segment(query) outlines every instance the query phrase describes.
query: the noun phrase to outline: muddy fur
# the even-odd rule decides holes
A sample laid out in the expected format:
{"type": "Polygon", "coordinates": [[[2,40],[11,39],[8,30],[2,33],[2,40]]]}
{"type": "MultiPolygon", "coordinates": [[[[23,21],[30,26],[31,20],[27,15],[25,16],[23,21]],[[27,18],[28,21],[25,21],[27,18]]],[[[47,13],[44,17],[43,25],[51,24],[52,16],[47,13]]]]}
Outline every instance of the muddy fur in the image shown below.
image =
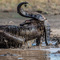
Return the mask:
{"type": "MultiPolygon", "coordinates": [[[[2,40],[4,36],[4,41],[1,41],[4,42],[6,39],[9,42],[6,44],[6,41],[5,44],[10,46],[10,44],[14,46],[18,46],[19,47],[20,44],[23,44],[23,42],[26,42],[33,39],[36,39],[36,45],[39,46],[40,43],[40,40],[41,40],[41,36],[44,36],[45,35],[45,43],[46,43],[46,45],[48,45],[47,40],[46,40],[46,31],[45,31],[44,20],[46,20],[45,17],[40,14],[31,14],[24,11],[22,8],[22,5],[25,5],[26,8],[26,4],[29,4],[27,2],[23,2],[21,3],[17,6],[17,11],[19,13],[19,15],[23,16],[23,17],[29,17],[29,18],[32,18],[30,20],[27,20],[20,24],[19,26],[15,26],[15,25],[1,25],[0,28],[1,31],[4,31],[2,32],[3,35],[2,35],[2,40]],[[21,40],[19,41],[18,37],[20,38],[21,37],[24,38],[24,41],[21,43],[20,42],[21,42],[21,40]],[[17,41],[18,43],[16,43],[17,41]],[[11,34],[9,35],[9,34],[11,34]],[[10,38],[10,37],[12,37],[10,38]],[[15,41],[15,40],[17,40],[15,41]],[[14,41],[12,42],[12,41],[14,41]],[[19,42],[18,41],[19,41],[19,42]],[[15,44],[14,43],[15,43],[15,44]],[[16,45],[15,45],[16,44],[16,45]]],[[[1,40],[1,38],[0,39],[1,40]]],[[[1,33],[1,32],[0,33],[1,33]]],[[[1,35],[1,34],[0,34],[1,35]]]]}
{"type": "MultiPolygon", "coordinates": [[[[1,25],[0,27],[1,27],[0,31],[1,30],[7,33],[13,35],[11,36],[16,36],[16,38],[20,37],[20,36],[24,38],[25,38],[25,42],[30,41],[28,40],[36,39],[37,41],[36,42],[38,46],[40,43],[40,39],[42,35],[43,37],[44,33],[44,22],[42,22],[32,19],[29,20],[27,20],[19,25],[20,26],[8,25],[3,25],[5,26],[1,25]]],[[[2,40],[4,38],[6,40],[8,38],[3,36],[5,35],[3,34],[4,35],[0,34],[2,36],[2,40]]],[[[12,41],[11,39],[9,39],[6,41],[11,42],[12,42],[12,41]]],[[[3,40],[1,41],[3,42],[5,42],[3,40]]],[[[16,43],[14,40],[13,40],[13,42],[15,42],[16,43]]],[[[8,43],[9,45],[11,44],[9,43],[8,43]]],[[[17,44],[19,45],[18,42],[17,44]]],[[[1,37],[0,39],[1,40],[1,37]]],[[[14,45],[13,44],[13,46],[14,46],[14,45]]]]}

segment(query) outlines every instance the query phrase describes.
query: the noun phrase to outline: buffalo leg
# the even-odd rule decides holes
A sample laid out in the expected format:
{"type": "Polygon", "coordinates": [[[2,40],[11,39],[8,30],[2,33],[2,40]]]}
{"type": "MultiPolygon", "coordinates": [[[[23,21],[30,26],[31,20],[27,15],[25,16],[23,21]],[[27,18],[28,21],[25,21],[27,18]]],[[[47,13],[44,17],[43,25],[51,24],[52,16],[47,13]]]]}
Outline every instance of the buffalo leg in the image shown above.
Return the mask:
{"type": "Polygon", "coordinates": [[[40,38],[42,37],[38,37],[36,40],[36,46],[39,46],[40,44],[40,38]]]}

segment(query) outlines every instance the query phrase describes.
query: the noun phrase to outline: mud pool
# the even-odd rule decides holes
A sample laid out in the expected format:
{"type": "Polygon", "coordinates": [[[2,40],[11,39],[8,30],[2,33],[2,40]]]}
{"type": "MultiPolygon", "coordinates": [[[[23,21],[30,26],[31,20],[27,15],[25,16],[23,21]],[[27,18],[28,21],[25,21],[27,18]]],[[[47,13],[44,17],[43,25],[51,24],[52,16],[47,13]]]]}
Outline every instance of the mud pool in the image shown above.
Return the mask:
{"type": "MultiPolygon", "coordinates": [[[[0,49],[0,60],[60,60],[60,54],[59,50],[60,52],[60,47],[50,46],[45,46],[44,41],[41,48],[40,46],[38,47],[34,47],[29,49],[25,49],[23,50],[18,48],[16,49],[0,49]]],[[[25,18],[23,18],[19,16],[20,17],[16,17],[19,15],[16,13],[4,13],[0,12],[0,25],[8,25],[6,24],[11,25],[17,25],[21,23],[27,19],[25,18]],[[10,23],[9,24],[9,22],[10,22],[10,23]],[[11,22],[12,22],[12,23],[11,24],[11,22]]],[[[47,18],[51,26],[52,32],[54,35],[58,35],[59,34],[60,36],[60,15],[54,15],[56,16],[52,15],[46,15],[47,18]]],[[[56,43],[50,42],[54,44],[53,45],[56,43]]]]}
{"type": "Polygon", "coordinates": [[[25,50],[20,49],[16,48],[18,49],[0,49],[0,60],[60,60],[60,48],[40,48],[40,49],[37,47],[33,49],[23,49],[25,50]],[[38,49],[37,50],[37,48],[38,48],[38,49]]]}

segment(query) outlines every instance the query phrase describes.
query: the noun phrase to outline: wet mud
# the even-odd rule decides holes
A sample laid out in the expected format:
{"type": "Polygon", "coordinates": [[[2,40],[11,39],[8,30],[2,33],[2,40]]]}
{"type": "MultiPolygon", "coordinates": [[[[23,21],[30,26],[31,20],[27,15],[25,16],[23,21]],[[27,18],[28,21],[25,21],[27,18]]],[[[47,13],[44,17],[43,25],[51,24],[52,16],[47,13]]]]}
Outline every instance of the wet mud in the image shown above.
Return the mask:
{"type": "MultiPolygon", "coordinates": [[[[13,48],[8,49],[2,48],[4,49],[0,49],[0,60],[60,60],[60,42],[59,44],[60,38],[60,15],[54,15],[56,16],[51,15],[47,15],[49,16],[45,15],[47,18],[51,26],[51,41],[49,41],[49,46],[46,46],[44,42],[39,46],[34,46],[28,49],[23,49],[17,48],[13,49],[13,48]],[[57,45],[56,43],[57,41],[57,45]],[[53,39],[53,37],[54,37],[54,38],[53,39]],[[58,38],[58,39],[57,40],[57,38],[58,38]]],[[[0,13],[0,25],[18,25],[24,21],[28,19],[25,18],[22,18],[20,15],[19,18],[17,13],[0,13]]],[[[3,46],[4,46],[4,45],[3,44],[3,46]]]]}

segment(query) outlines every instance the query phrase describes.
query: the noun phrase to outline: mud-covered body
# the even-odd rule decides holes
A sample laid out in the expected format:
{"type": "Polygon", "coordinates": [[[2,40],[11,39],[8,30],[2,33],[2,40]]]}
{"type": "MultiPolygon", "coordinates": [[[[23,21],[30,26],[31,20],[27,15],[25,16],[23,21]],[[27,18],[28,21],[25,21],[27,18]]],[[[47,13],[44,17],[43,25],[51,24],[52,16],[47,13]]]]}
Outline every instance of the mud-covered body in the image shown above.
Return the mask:
{"type": "MultiPolygon", "coordinates": [[[[44,32],[44,22],[40,22],[35,20],[29,20],[28,19],[29,23],[27,21],[23,22],[25,24],[22,26],[18,26],[10,25],[2,26],[2,28],[0,30],[3,30],[3,32],[9,33],[13,36],[16,36],[14,35],[19,36],[20,36],[24,37],[26,41],[37,38],[38,36],[40,36],[38,37],[43,36],[44,32]]],[[[20,23],[20,25],[21,25],[21,24],[20,23]]]]}
{"type": "Polygon", "coordinates": [[[32,39],[37,39],[38,37],[40,37],[44,35],[44,22],[40,22],[35,20],[26,20],[25,22],[22,23],[22,24],[20,24],[20,26],[14,26],[14,25],[5,25],[5,26],[0,26],[1,28],[0,31],[3,31],[1,35],[1,32],[0,33],[1,38],[0,38],[0,42],[2,38],[2,42],[5,42],[5,39],[8,43],[9,46],[10,44],[14,44],[12,43],[13,41],[14,43],[20,44],[25,41],[26,42],[32,40],[32,39]],[[17,41],[18,40],[18,38],[21,38],[22,37],[23,40],[22,42],[21,41],[17,41]],[[13,38],[16,37],[17,38],[17,40],[14,40],[13,38]],[[8,35],[6,36],[6,34],[8,35]],[[4,41],[3,38],[4,38],[4,41]],[[22,25],[22,24],[24,24],[22,25]],[[9,35],[9,34],[11,34],[9,35]],[[10,36],[10,35],[12,35],[10,36]],[[28,21],[29,21],[29,22],[28,21]],[[10,36],[10,37],[9,36],[10,36]],[[12,36],[12,37],[11,37],[12,36]]]}
{"type": "Polygon", "coordinates": [[[36,39],[36,45],[39,45],[40,44],[41,36],[44,36],[45,34],[45,41],[46,45],[48,45],[47,40],[48,40],[47,37],[48,39],[50,34],[49,35],[50,32],[50,30],[49,32],[50,28],[48,29],[47,27],[49,26],[47,24],[49,23],[44,23],[47,21],[45,17],[43,15],[39,14],[30,14],[26,12],[24,12],[21,8],[22,5],[27,4],[26,2],[23,2],[19,4],[17,8],[17,11],[21,16],[26,17],[32,18],[29,20],[27,20],[22,23],[18,26],[12,25],[1,25],[0,28],[0,41],[4,42],[2,43],[4,44],[8,47],[14,46],[12,47],[18,47],[22,46],[23,42],[26,42],[31,40],[36,39]],[[47,33],[48,31],[49,33],[47,33]],[[2,32],[1,33],[1,31],[2,31],[2,32]]]}
{"type": "Polygon", "coordinates": [[[24,37],[26,41],[34,39],[38,37],[39,35],[39,37],[43,35],[44,33],[44,22],[40,22],[35,20],[28,20],[29,22],[29,24],[26,20],[23,26],[21,26],[22,30],[21,28],[20,32],[21,30],[20,35],[24,37]],[[26,22],[27,22],[27,23],[26,24],[26,22]]]}

